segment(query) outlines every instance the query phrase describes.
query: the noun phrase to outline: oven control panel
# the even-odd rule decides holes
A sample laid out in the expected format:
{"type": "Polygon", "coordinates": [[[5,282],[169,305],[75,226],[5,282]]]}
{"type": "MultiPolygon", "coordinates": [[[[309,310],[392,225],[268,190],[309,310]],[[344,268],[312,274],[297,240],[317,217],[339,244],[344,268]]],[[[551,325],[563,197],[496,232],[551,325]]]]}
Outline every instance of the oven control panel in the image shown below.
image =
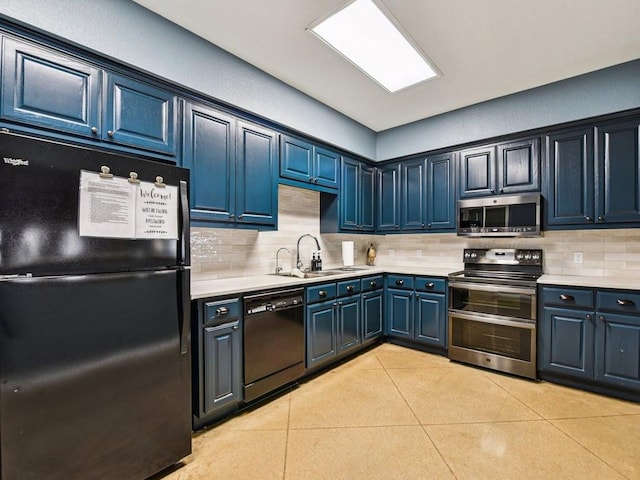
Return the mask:
{"type": "Polygon", "coordinates": [[[463,258],[464,264],[487,264],[510,265],[528,265],[541,266],[543,263],[543,251],[540,249],[525,249],[494,248],[490,249],[464,249],[463,258]]]}

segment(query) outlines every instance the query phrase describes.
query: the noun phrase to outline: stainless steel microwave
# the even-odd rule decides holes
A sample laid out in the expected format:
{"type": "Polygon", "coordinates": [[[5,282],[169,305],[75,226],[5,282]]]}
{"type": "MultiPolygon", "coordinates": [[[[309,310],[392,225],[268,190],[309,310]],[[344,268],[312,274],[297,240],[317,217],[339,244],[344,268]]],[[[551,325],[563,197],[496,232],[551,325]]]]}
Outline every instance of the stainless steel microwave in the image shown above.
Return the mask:
{"type": "Polygon", "coordinates": [[[507,195],[467,199],[462,199],[457,202],[457,234],[461,236],[484,237],[510,237],[539,236],[541,220],[541,196],[538,192],[529,194],[507,195]]]}

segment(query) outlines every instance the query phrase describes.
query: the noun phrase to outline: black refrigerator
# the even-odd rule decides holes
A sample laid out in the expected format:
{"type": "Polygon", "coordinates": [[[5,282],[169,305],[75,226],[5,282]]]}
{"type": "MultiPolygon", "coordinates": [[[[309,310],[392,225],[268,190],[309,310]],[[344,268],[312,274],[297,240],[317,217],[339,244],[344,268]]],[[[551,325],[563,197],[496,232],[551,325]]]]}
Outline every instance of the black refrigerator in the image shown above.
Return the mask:
{"type": "Polygon", "coordinates": [[[0,464],[2,480],[144,479],[179,461],[191,452],[191,419],[189,245],[188,171],[168,164],[1,131],[0,136],[0,464]],[[102,192],[102,178],[131,184],[134,194],[165,201],[161,216],[149,215],[144,221],[170,224],[173,234],[140,226],[141,232],[115,238],[109,229],[139,218],[138,211],[125,209],[111,191],[102,192]]]}

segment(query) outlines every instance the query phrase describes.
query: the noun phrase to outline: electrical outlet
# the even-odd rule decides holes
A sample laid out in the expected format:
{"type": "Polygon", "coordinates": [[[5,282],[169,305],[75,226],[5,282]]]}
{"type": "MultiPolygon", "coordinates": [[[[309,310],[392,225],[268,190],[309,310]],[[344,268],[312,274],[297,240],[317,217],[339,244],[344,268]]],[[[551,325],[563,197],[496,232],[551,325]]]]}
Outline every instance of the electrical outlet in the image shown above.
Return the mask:
{"type": "Polygon", "coordinates": [[[422,250],[418,249],[416,251],[416,256],[418,257],[422,257],[422,250]]]}
{"type": "Polygon", "coordinates": [[[573,262],[577,264],[582,264],[583,262],[583,252],[574,252],[573,255],[573,262]]]}

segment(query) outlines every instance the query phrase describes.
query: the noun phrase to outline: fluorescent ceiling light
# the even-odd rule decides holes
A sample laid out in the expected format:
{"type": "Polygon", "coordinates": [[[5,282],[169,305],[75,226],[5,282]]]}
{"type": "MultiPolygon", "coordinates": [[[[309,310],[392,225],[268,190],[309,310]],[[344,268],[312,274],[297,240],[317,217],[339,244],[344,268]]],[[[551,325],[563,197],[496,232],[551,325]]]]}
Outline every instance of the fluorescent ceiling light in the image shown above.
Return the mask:
{"type": "Polygon", "coordinates": [[[336,50],[391,93],[436,76],[437,72],[416,49],[372,0],[355,0],[336,13],[310,28],[312,32],[336,50]]]}

